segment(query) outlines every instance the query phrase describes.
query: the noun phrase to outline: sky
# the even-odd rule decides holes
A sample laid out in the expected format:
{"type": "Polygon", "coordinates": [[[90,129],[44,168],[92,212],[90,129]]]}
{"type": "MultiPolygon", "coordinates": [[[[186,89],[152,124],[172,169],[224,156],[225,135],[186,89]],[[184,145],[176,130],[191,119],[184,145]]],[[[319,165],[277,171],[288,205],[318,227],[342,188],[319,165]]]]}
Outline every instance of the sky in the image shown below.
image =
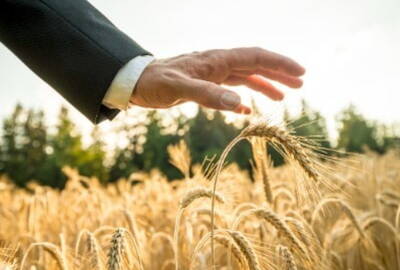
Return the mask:
{"type": "MultiPolygon", "coordinates": [[[[299,109],[300,100],[304,98],[315,109],[319,110],[327,118],[330,131],[335,129],[335,115],[351,103],[357,106],[360,112],[369,118],[387,123],[400,122],[399,90],[400,66],[400,0],[281,0],[277,1],[245,0],[171,0],[165,1],[157,0],[93,0],[89,1],[109,18],[116,25],[157,58],[166,58],[189,52],[220,48],[229,48],[247,46],[257,46],[289,56],[297,61],[307,69],[302,90],[294,90],[281,86],[286,94],[285,100],[279,103],[270,101],[266,98],[243,87],[232,88],[241,95],[245,103],[249,103],[251,97],[255,98],[265,113],[275,115],[287,107],[294,112],[299,109]]],[[[11,113],[16,103],[19,102],[29,107],[45,109],[49,116],[49,122],[53,121],[60,104],[65,104],[64,99],[32,72],[0,43],[0,120],[11,113]]],[[[78,126],[84,131],[88,131],[93,125],[74,109],[72,115],[78,126]]],[[[194,104],[186,104],[182,109],[190,114],[195,110],[194,104]]],[[[113,123],[104,123],[103,128],[108,129],[113,123]]],[[[230,114],[229,119],[242,116],[234,116],[230,114]]]]}

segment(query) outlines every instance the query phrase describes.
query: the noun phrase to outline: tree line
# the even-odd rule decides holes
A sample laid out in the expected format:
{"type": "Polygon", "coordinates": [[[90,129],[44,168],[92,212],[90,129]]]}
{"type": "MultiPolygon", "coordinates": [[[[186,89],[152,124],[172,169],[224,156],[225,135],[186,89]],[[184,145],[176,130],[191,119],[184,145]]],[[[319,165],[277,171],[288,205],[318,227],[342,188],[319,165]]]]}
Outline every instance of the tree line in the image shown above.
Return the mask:
{"type": "MultiPolygon", "coordinates": [[[[125,139],[125,144],[111,150],[106,148],[103,139],[103,135],[98,127],[93,128],[90,145],[84,145],[81,134],[70,117],[67,107],[60,107],[56,126],[48,126],[43,110],[24,108],[21,104],[17,104],[13,112],[3,120],[0,144],[0,175],[5,175],[19,186],[25,186],[27,182],[33,180],[41,184],[63,189],[66,180],[61,168],[68,166],[78,169],[81,174],[96,177],[104,183],[118,180],[137,171],[149,171],[158,167],[170,180],[181,177],[179,171],[169,164],[167,146],[178,143],[181,139],[185,140],[190,149],[193,163],[201,163],[207,158],[218,156],[229,142],[239,133],[242,127],[248,124],[244,121],[240,123],[226,123],[224,115],[219,112],[200,109],[194,117],[188,118],[181,114],[169,117],[154,110],[143,111],[134,117],[135,121],[117,120],[113,132],[125,139]]],[[[334,148],[327,130],[325,118],[317,111],[309,107],[306,102],[302,102],[302,114],[294,116],[285,111],[284,120],[289,128],[297,135],[313,138],[317,135],[317,143],[325,149],[336,149],[345,151],[362,153],[368,149],[381,154],[399,145],[400,139],[393,128],[367,119],[351,105],[337,115],[338,136],[337,143],[334,148]]],[[[229,161],[235,161],[242,169],[250,169],[251,148],[243,142],[229,154],[229,161]]],[[[275,166],[282,165],[283,160],[275,150],[268,149],[275,166]]]]}

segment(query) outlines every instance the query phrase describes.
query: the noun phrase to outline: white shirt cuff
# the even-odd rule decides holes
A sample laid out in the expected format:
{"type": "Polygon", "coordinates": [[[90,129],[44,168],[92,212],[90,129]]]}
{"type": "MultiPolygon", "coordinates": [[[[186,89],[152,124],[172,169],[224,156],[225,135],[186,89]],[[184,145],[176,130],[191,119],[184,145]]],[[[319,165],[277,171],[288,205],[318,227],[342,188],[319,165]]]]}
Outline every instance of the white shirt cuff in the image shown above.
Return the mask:
{"type": "Polygon", "coordinates": [[[102,104],[111,109],[127,110],[129,106],[129,101],[134,89],[136,84],[147,65],[154,60],[154,56],[146,55],[144,56],[138,56],[132,59],[119,70],[117,74],[114,78],[103,99],[102,104]]]}

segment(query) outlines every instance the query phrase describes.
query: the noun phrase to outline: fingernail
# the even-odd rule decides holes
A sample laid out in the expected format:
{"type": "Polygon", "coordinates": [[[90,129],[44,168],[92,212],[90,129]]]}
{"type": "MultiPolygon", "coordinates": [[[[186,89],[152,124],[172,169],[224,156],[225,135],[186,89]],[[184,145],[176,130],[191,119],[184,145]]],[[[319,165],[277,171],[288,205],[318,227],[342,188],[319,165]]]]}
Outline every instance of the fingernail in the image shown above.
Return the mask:
{"type": "Polygon", "coordinates": [[[240,98],[237,94],[229,92],[226,92],[222,94],[220,101],[223,106],[227,108],[225,109],[233,109],[237,107],[240,103],[240,98]]]}

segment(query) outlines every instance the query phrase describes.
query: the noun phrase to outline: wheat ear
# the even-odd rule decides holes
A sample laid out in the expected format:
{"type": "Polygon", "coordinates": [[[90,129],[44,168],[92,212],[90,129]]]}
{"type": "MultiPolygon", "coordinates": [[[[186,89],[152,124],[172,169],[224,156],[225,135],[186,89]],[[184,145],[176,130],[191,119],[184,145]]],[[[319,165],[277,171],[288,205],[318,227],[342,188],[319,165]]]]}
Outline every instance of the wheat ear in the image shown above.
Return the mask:
{"type": "Polygon", "coordinates": [[[283,262],[284,266],[284,268],[282,269],[289,270],[297,270],[297,268],[293,255],[287,247],[280,245],[276,248],[278,248],[278,252],[283,262]]]}
{"type": "Polygon", "coordinates": [[[228,249],[232,249],[231,250],[235,258],[239,264],[241,270],[244,266],[244,263],[242,253],[238,245],[225,235],[221,234],[222,235],[215,235],[215,240],[222,245],[228,249]]]}
{"type": "Polygon", "coordinates": [[[309,154],[304,148],[301,144],[299,139],[292,135],[287,131],[277,126],[269,125],[262,123],[256,125],[252,125],[243,130],[239,136],[246,138],[253,137],[261,137],[266,139],[272,143],[276,143],[284,149],[286,153],[293,157],[293,159],[297,161],[309,177],[317,181],[319,180],[319,175],[317,171],[314,167],[312,160],[309,158],[309,154]]]}
{"type": "Polygon", "coordinates": [[[311,243],[310,242],[309,237],[304,226],[302,222],[297,219],[289,217],[285,217],[284,220],[286,224],[291,225],[295,228],[294,231],[299,235],[301,240],[306,246],[310,246],[311,243]]]}
{"type": "Polygon", "coordinates": [[[180,140],[178,144],[174,145],[170,145],[167,147],[167,151],[169,155],[170,159],[169,162],[179,170],[180,170],[183,175],[184,175],[185,179],[189,179],[190,177],[190,168],[191,160],[190,151],[187,145],[184,140],[180,140]]]}
{"type": "Polygon", "coordinates": [[[246,218],[251,215],[255,215],[259,218],[263,219],[272,225],[278,231],[287,238],[289,242],[304,254],[307,255],[308,253],[301,242],[299,240],[287,225],[284,220],[272,211],[267,209],[261,208],[252,209],[242,212],[233,225],[233,229],[237,228],[240,221],[246,218]]]}
{"type": "MultiPolygon", "coordinates": [[[[184,196],[180,202],[180,209],[184,209],[188,207],[191,203],[197,199],[205,197],[210,198],[212,198],[213,194],[212,190],[204,188],[196,188],[187,192],[184,196]]],[[[221,194],[217,193],[215,195],[217,201],[224,203],[225,201],[224,197],[221,194]]]]}
{"type": "Polygon", "coordinates": [[[111,243],[107,256],[108,257],[107,268],[109,270],[117,270],[121,269],[122,263],[122,257],[124,250],[125,247],[124,242],[124,235],[126,231],[125,230],[121,228],[117,228],[113,234],[112,236],[111,243]]]}
{"type": "Polygon", "coordinates": [[[93,233],[89,232],[88,235],[87,240],[87,244],[88,250],[90,254],[90,266],[95,269],[97,270],[101,270],[102,268],[102,262],[100,256],[100,250],[99,245],[93,233]]]}
{"type": "Polygon", "coordinates": [[[256,168],[259,173],[259,175],[261,178],[263,185],[264,192],[267,202],[272,203],[273,199],[273,195],[271,189],[269,178],[267,171],[268,170],[268,166],[266,158],[267,158],[266,143],[262,138],[254,138],[251,142],[255,164],[256,164],[256,168]]]}
{"type": "Polygon", "coordinates": [[[259,265],[258,259],[254,250],[249,240],[241,233],[237,231],[227,230],[227,232],[232,238],[236,243],[246,259],[250,270],[261,270],[260,263],[259,265]]]}

